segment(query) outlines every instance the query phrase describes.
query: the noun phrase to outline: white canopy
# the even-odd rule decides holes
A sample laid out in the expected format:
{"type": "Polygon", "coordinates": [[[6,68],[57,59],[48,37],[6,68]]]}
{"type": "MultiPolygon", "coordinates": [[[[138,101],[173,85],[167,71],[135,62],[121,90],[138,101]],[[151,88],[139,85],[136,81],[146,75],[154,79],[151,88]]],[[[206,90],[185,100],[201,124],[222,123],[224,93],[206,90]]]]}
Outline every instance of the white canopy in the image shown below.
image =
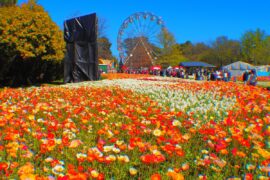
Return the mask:
{"type": "Polygon", "coordinates": [[[242,75],[244,71],[249,70],[255,69],[256,67],[248,63],[240,61],[236,61],[238,62],[235,62],[231,64],[224,66],[222,68],[230,71],[233,77],[234,76],[238,76],[242,75]]]}

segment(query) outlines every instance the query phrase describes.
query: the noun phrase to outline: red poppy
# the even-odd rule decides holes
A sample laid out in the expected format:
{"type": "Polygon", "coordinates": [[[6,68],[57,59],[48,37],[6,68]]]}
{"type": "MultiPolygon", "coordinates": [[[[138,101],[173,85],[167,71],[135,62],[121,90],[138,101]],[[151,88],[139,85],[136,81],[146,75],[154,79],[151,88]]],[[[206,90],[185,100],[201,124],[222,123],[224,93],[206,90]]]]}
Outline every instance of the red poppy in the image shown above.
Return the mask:
{"type": "Polygon", "coordinates": [[[143,163],[148,164],[160,163],[166,160],[166,159],[162,154],[156,155],[152,154],[149,154],[141,156],[141,158],[140,158],[143,163]]]}
{"type": "Polygon", "coordinates": [[[150,176],[152,177],[149,179],[154,180],[162,180],[162,178],[160,174],[157,173],[150,176]]]}

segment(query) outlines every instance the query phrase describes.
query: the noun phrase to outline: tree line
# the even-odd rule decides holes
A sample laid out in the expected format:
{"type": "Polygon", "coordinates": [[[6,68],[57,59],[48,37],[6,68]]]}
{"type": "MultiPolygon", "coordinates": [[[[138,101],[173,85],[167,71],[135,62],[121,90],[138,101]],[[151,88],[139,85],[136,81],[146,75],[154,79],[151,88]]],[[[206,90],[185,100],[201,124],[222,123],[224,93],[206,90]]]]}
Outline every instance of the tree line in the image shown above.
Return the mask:
{"type": "MultiPolygon", "coordinates": [[[[147,37],[128,38],[124,42],[124,46],[126,50],[126,54],[131,54],[131,52],[134,48],[134,44],[137,44],[138,39],[144,39],[144,44],[148,44],[150,50],[154,50],[157,55],[156,64],[162,65],[164,67],[173,66],[177,66],[180,62],[189,61],[202,61],[220,67],[239,61],[250,63],[254,65],[265,65],[270,63],[270,36],[263,30],[259,29],[246,31],[240,38],[239,40],[230,39],[225,36],[219,36],[213,41],[209,43],[200,42],[198,43],[192,43],[191,41],[187,41],[183,43],[177,43],[175,37],[168,29],[164,28],[157,37],[159,46],[150,43],[147,37]]],[[[139,52],[139,48],[136,48],[138,54],[142,56],[144,51],[143,50],[139,52]]],[[[132,52],[133,55],[132,57],[137,57],[135,52],[132,52]]],[[[145,51],[145,60],[148,57],[145,51]]],[[[108,47],[107,49],[109,52],[110,50],[108,47]]],[[[141,60],[142,58],[136,58],[141,60]]]]}
{"type": "Polygon", "coordinates": [[[238,61],[242,61],[256,65],[265,65],[270,63],[270,36],[264,31],[260,29],[246,31],[241,37],[240,40],[229,39],[228,37],[224,36],[217,37],[215,40],[209,43],[200,42],[198,43],[192,43],[191,41],[187,41],[184,43],[176,43],[173,34],[169,32],[165,32],[168,34],[160,37],[162,41],[166,41],[175,42],[169,47],[164,44],[163,49],[164,52],[159,59],[159,63],[164,63],[166,62],[171,65],[177,65],[181,62],[186,61],[201,61],[209,63],[219,67],[238,61]]]}

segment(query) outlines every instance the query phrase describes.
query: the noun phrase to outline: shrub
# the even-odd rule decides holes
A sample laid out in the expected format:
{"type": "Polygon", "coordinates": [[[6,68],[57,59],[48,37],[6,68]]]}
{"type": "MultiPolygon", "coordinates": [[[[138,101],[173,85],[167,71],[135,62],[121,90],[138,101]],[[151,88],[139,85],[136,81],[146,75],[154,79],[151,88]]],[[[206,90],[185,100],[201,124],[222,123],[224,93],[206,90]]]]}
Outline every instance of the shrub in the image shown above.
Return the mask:
{"type": "Polygon", "coordinates": [[[33,1],[29,1],[29,2],[20,6],[0,7],[0,55],[1,53],[0,61],[1,65],[0,70],[0,80],[5,81],[13,79],[15,81],[19,79],[24,79],[19,82],[12,82],[12,84],[18,84],[27,82],[30,79],[34,79],[31,81],[41,80],[37,76],[41,77],[47,71],[44,64],[60,64],[64,57],[65,43],[63,39],[63,33],[55,23],[51,19],[47,12],[39,5],[38,5],[33,1]],[[52,61],[55,63],[49,62],[45,61],[52,61]]]}

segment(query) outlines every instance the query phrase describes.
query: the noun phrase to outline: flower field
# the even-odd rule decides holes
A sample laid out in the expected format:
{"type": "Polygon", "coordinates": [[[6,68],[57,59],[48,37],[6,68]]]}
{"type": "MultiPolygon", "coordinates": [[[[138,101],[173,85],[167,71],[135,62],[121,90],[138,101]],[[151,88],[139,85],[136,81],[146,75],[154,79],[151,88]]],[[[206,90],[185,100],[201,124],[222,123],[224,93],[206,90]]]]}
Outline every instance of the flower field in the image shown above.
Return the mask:
{"type": "Polygon", "coordinates": [[[52,180],[71,179],[75,180],[94,179],[149,179],[153,180],[166,179],[180,180],[189,179],[269,179],[270,167],[270,94],[266,89],[241,85],[230,82],[201,82],[189,81],[172,78],[141,76],[118,75],[113,75],[104,80],[95,82],[87,82],[50,87],[28,88],[11,89],[7,88],[0,90],[0,179],[45,179],[52,180]]]}

